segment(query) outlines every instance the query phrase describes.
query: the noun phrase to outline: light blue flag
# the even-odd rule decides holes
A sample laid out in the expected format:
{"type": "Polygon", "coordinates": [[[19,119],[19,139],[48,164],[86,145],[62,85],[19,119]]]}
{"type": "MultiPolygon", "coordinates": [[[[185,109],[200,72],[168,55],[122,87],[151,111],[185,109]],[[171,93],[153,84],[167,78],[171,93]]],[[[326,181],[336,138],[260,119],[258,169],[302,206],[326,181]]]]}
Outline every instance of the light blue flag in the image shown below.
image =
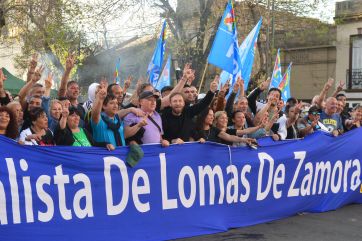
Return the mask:
{"type": "Polygon", "coordinates": [[[229,73],[233,73],[233,78],[232,83],[235,83],[236,76],[239,71],[240,67],[240,60],[238,43],[237,38],[236,24],[233,6],[230,0],[229,1],[222,18],[214,41],[210,53],[208,57],[208,62],[224,70],[229,73]]]}
{"type": "Polygon", "coordinates": [[[170,86],[171,84],[171,74],[170,76],[171,70],[171,55],[169,55],[168,59],[165,66],[157,83],[155,88],[160,91],[161,91],[162,88],[166,86],[170,86]]]}
{"type": "Polygon", "coordinates": [[[148,72],[150,84],[151,83],[154,87],[156,85],[159,78],[163,62],[164,53],[165,47],[165,33],[166,21],[164,21],[160,35],[153,55],[150,63],[149,64],[147,74],[148,72]]]}
{"type": "Polygon", "coordinates": [[[242,74],[241,72],[242,79],[244,80],[244,84],[245,92],[248,88],[248,85],[250,80],[253,64],[254,63],[255,51],[257,45],[257,41],[262,22],[262,18],[261,17],[257,24],[244,40],[241,45],[239,49],[240,56],[241,62],[241,68],[242,74]]]}
{"type": "MultiPolygon", "coordinates": [[[[241,76],[244,81],[244,86],[246,92],[247,90],[251,75],[253,64],[254,63],[255,51],[258,37],[262,22],[262,18],[261,17],[259,21],[257,24],[244,40],[239,48],[239,51],[241,63],[241,76]]],[[[225,71],[221,71],[223,72],[220,75],[220,85],[225,83],[228,79],[232,78],[232,75],[225,71]]],[[[229,92],[229,96],[230,94],[232,92],[229,92]]]]}
{"type": "Polygon", "coordinates": [[[290,84],[291,72],[292,62],[291,62],[288,67],[288,68],[285,73],[278,87],[281,90],[282,96],[281,96],[284,102],[285,102],[291,97],[290,84]]]}
{"type": "Polygon", "coordinates": [[[279,85],[282,80],[282,75],[280,59],[280,49],[278,49],[276,58],[274,68],[270,85],[269,89],[272,88],[278,88],[279,85]]]}

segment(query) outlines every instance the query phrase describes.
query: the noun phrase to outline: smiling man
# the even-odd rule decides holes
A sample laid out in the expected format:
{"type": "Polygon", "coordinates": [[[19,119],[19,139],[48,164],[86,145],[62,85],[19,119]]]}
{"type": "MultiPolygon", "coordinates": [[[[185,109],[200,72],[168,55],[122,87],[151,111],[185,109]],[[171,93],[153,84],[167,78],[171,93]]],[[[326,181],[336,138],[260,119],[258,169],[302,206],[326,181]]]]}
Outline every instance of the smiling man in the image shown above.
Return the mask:
{"type": "Polygon", "coordinates": [[[200,101],[196,104],[192,105],[185,105],[185,99],[181,93],[174,93],[170,95],[170,107],[165,108],[162,114],[162,118],[164,133],[164,138],[173,143],[182,144],[182,143],[190,141],[191,134],[194,126],[193,118],[209,106],[212,100],[217,89],[217,83],[212,82],[209,90],[206,96],[200,101]]]}

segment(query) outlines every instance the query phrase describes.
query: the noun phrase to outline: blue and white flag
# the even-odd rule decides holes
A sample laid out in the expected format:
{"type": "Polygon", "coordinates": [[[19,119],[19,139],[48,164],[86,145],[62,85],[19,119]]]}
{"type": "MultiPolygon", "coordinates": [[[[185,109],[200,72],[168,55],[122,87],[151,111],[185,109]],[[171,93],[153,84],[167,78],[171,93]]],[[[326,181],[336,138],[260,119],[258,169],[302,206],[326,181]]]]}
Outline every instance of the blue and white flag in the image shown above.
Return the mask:
{"type": "Polygon", "coordinates": [[[233,6],[230,0],[229,1],[221,21],[212,47],[210,53],[208,57],[208,62],[220,68],[229,73],[232,73],[233,77],[232,84],[235,82],[237,74],[240,72],[240,67],[241,65],[239,51],[237,36],[236,24],[233,6]]]}
{"type": "Polygon", "coordinates": [[[155,88],[160,91],[161,91],[162,88],[166,86],[170,86],[171,84],[171,74],[170,76],[171,70],[171,55],[169,55],[165,66],[157,83],[155,88]]]}
{"type": "MultiPolygon", "coordinates": [[[[245,91],[247,90],[251,75],[251,73],[254,61],[256,45],[257,45],[257,41],[262,22],[262,18],[261,17],[259,21],[257,24],[244,40],[239,48],[239,51],[241,63],[241,76],[244,81],[244,85],[245,91]]],[[[222,71],[222,72],[220,76],[220,83],[225,84],[228,79],[232,78],[232,75],[225,71],[222,71]]]]}
{"type": "Polygon", "coordinates": [[[153,55],[150,64],[149,62],[148,70],[147,72],[149,76],[149,80],[152,85],[155,86],[159,78],[163,62],[164,53],[165,47],[165,33],[166,21],[164,21],[160,35],[153,55]]]}
{"type": "Polygon", "coordinates": [[[262,22],[262,18],[261,17],[257,24],[253,29],[248,35],[242,43],[239,49],[240,56],[241,62],[241,75],[244,81],[244,85],[245,91],[247,90],[251,75],[253,64],[254,63],[255,51],[257,45],[257,41],[262,22]]]}

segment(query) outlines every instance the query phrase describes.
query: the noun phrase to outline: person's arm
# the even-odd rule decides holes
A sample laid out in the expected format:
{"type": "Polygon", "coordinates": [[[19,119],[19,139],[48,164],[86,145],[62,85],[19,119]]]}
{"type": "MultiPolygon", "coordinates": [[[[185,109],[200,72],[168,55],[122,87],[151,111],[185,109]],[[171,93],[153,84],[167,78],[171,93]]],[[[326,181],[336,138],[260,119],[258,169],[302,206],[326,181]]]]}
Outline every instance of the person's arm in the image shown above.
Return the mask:
{"type": "Polygon", "coordinates": [[[235,83],[234,87],[233,92],[232,92],[227,100],[225,108],[225,110],[229,118],[233,117],[232,116],[234,103],[237,92],[234,91],[235,89],[235,85],[236,85],[235,83]]]}
{"type": "Polygon", "coordinates": [[[4,82],[6,79],[6,77],[3,72],[1,68],[0,69],[0,96],[1,98],[5,98],[6,97],[6,93],[4,89],[4,82]]]}
{"type": "Polygon", "coordinates": [[[91,115],[92,121],[94,124],[98,124],[100,120],[101,116],[102,107],[104,100],[105,99],[107,94],[106,90],[102,87],[101,87],[98,92],[96,96],[96,98],[93,104],[92,111],[91,115]]]}
{"type": "Polygon", "coordinates": [[[253,133],[262,128],[264,128],[264,125],[260,124],[262,125],[254,126],[256,127],[251,127],[241,130],[237,130],[237,136],[241,136],[246,135],[253,133]]]}
{"type": "Polygon", "coordinates": [[[311,124],[305,123],[305,128],[299,128],[299,135],[302,137],[304,137],[308,135],[309,134],[313,133],[315,125],[316,126],[318,122],[318,120],[314,120],[316,121],[311,122],[311,124]]]}
{"type": "Polygon", "coordinates": [[[247,98],[248,100],[248,104],[250,109],[254,115],[256,115],[257,107],[256,103],[257,99],[261,93],[269,87],[271,79],[269,77],[268,79],[262,82],[260,86],[255,89],[249,94],[247,98]]]}
{"type": "Polygon", "coordinates": [[[66,67],[60,83],[60,86],[58,92],[58,97],[65,97],[66,95],[66,86],[69,79],[70,73],[72,69],[74,66],[75,62],[75,58],[73,54],[72,54],[68,56],[66,60],[66,67]]]}
{"type": "Polygon", "coordinates": [[[332,86],[334,82],[334,79],[330,78],[329,78],[327,82],[324,86],[319,95],[319,98],[318,98],[316,103],[319,108],[322,108],[323,106],[323,102],[326,98],[327,94],[329,90],[332,86]]]}
{"type": "Polygon", "coordinates": [[[342,81],[340,81],[338,86],[332,96],[333,97],[334,97],[337,98],[335,97],[339,94],[338,93],[342,91],[345,85],[346,84],[342,81]]]}
{"type": "Polygon", "coordinates": [[[133,107],[129,107],[131,108],[123,109],[122,109],[117,113],[120,118],[121,119],[128,115],[129,113],[133,113],[137,116],[144,116],[145,114],[141,109],[133,107]]]}
{"type": "Polygon", "coordinates": [[[64,130],[66,127],[67,119],[69,115],[69,109],[67,108],[63,108],[62,113],[61,120],[60,118],[59,124],[60,130],[64,130]]]}
{"type": "Polygon", "coordinates": [[[34,75],[32,75],[32,79],[23,86],[20,90],[18,95],[19,97],[19,101],[23,109],[25,109],[26,105],[26,97],[33,85],[39,81],[44,70],[44,68],[45,67],[41,66],[35,71],[34,75]]]}
{"type": "Polygon", "coordinates": [[[144,116],[142,120],[136,124],[132,126],[131,125],[127,126],[124,127],[124,134],[125,138],[128,138],[134,136],[142,127],[147,125],[147,116],[148,115],[144,116]]]}
{"type": "Polygon", "coordinates": [[[287,117],[289,118],[287,118],[286,127],[288,128],[294,124],[295,124],[299,117],[301,111],[302,105],[301,101],[300,103],[298,103],[295,107],[294,111],[295,111],[294,117],[292,118],[287,117]]]}
{"type": "Polygon", "coordinates": [[[44,82],[45,84],[45,91],[44,96],[46,97],[50,97],[50,94],[53,81],[53,77],[51,73],[50,72],[44,82]]]}
{"type": "Polygon", "coordinates": [[[234,135],[230,135],[225,132],[221,131],[218,135],[219,138],[225,140],[223,141],[233,142],[242,143],[251,144],[253,142],[257,142],[253,139],[249,138],[242,138],[234,135]]]}
{"type": "Polygon", "coordinates": [[[212,101],[212,100],[214,97],[218,87],[218,83],[215,81],[214,81],[210,83],[210,89],[207,93],[205,97],[197,103],[196,104],[189,107],[190,114],[192,117],[200,113],[200,112],[208,107],[212,101]]]}
{"type": "Polygon", "coordinates": [[[161,99],[161,107],[160,109],[162,110],[170,105],[170,101],[169,96],[174,93],[181,92],[186,83],[187,83],[195,78],[194,75],[195,71],[191,69],[191,64],[187,63],[189,64],[186,64],[183,71],[183,75],[181,79],[172,90],[169,94],[161,99]]]}
{"type": "Polygon", "coordinates": [[[268,112],[268,111],[270,107],[272,102],[270,101],[268,101],[260,111],[255,115],[254,120],[253,122],[255,126],[260,124],[264,117],[265,117],[265,113],[268,112]]]}
{"type": "Polygon", "coordinates": [[[27,74],[27,78],[26,82],[30,82],[35,72],[35,70],[37,65],[38,53],[37,55],[36,53],[32,55],[32,58],[29,64],[29,68],[27,74]]]}

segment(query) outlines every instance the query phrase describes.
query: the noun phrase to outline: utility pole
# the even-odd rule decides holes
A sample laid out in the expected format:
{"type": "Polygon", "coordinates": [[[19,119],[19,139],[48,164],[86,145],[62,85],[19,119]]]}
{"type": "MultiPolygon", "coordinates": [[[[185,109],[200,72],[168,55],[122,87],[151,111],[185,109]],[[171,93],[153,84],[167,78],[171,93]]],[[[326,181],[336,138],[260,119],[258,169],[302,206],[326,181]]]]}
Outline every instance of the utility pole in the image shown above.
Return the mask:
{"type": "Polygon", "coordinates": [[[266,57],[265,55],[266,63],[266,71],[268,77],[269,75],[269,56],[270,38],[270,20],[270,0],[268,0],[267,3],[267,22],[266,39],[266,57]]]}

